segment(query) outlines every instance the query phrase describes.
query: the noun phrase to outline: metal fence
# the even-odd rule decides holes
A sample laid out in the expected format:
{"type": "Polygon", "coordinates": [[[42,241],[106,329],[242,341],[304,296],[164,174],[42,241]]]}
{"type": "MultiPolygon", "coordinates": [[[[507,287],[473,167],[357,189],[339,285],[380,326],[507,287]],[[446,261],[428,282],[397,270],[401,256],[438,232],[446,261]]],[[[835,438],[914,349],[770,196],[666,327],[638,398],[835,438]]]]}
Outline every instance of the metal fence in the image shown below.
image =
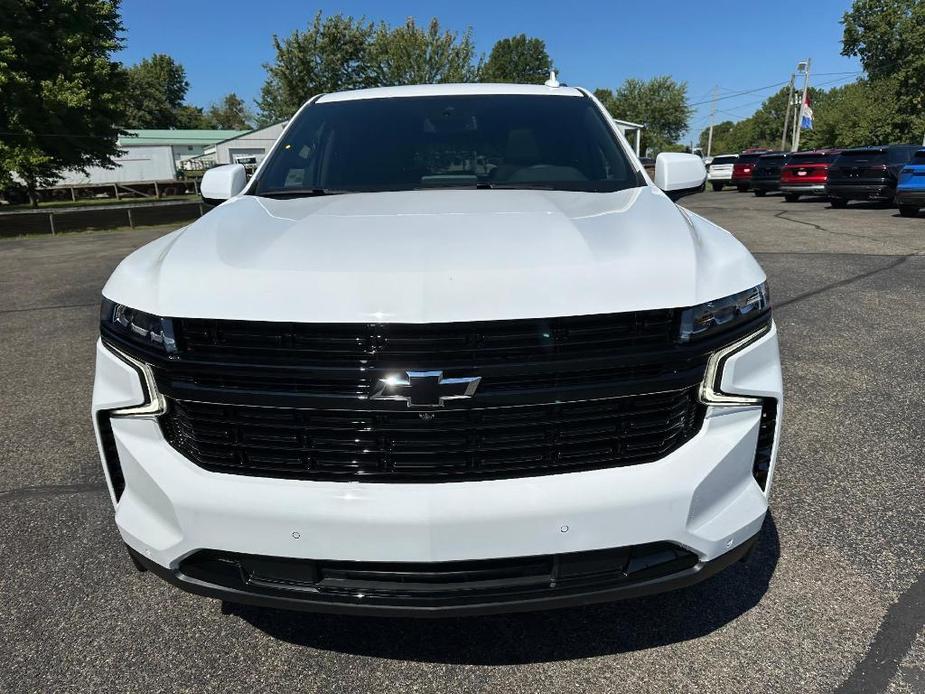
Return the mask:
{"type": "Polygon", "coordinates": [[[6,237],[35,234],[55,234],[87,230],[159,225],[190,221],[204,215],[211,207],[200,201],[163,201],[165,202],[52,208],[32,210],[0,211],[0,237],[6,237]]]}

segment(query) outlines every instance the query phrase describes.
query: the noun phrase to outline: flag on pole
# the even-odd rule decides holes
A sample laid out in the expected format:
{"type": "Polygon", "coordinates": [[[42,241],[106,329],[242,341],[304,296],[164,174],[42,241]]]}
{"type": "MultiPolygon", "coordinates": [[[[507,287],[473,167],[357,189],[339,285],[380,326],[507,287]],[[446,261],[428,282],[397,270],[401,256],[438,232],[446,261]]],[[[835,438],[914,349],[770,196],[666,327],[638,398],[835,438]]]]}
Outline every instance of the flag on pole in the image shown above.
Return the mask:
{"type": "Polygon", "coordinates": [[[813,111],[809,102],[809,95],[807,94],[804,98],[801,110],[801,129],[813,129],[813,111]]]}

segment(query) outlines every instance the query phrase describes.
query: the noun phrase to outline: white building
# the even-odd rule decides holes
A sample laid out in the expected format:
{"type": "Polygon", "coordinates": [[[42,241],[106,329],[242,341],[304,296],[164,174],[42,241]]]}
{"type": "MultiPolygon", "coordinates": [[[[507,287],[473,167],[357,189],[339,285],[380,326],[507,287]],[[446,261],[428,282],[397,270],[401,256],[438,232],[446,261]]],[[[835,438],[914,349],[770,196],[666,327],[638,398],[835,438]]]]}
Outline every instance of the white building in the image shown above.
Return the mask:
{"type": "Polygon", "coordinates": [[[61,188],[114,184],[126,184],[153,181],[164,182],[176,180],[176,150],[170,145],[144,145],[136,146],[122,147],[120,155],[113,158],[114,168],[106,168],[95,166],[87,167],[85,172],[71,170],[63,172],[54,187],[61,188]]]}
{"type": "Polygon", "coordinates": [[[218,142],[213,146],[206,148],[203,154],[199,159],[208,160],[215,165],[229,164],[242,162],[259,164],[282,133],[288,121],[283,121],[268,126],[241,133],[218,142]]]}
{"type": "Polygon", "coordinates": [[[86,172],[74,171],[64,171],[54,188],[68,188],[78,186],[117,185],[175,181],[178,169],[185,160],[199,156],[207,149],[222,141],[226,141],[249,131],[229,129],[133,129],[120,136],[117,140],[121,153],[113,159],[114,166],[110,168],[95,166],[87,167],[86,172]]]}

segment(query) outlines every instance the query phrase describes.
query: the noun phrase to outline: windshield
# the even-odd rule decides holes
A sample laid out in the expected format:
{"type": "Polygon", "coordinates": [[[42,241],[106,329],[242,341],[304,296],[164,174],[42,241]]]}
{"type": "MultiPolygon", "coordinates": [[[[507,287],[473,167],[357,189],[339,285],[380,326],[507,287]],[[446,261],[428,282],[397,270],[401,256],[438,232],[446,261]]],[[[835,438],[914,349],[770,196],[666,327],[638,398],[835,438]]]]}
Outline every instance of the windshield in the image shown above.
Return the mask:
{"type": "Polygon", "coordinates": [[[857,150],[849,150],[844,152],[837,157],[837,163],[841,165],[856,165],[885,164],[887,158],[885,150],[879,149],[859,149],[857,150]]]}
{"type": "Polygon", "coordinates": [[[601,192],[636,187],[642,182],[629,162],[607,122],[591,100],[582,96],[467,95],[461,96],[406,97],[351,100],[310,105],[287,130],[252,189],[256,195],[290,195],[434,188],[529,188],[533,187],[601,192]]]}
{"type": "Polygon", "coordinates": [[[711,163],[711,166],[733,164],[737,161],[738,157],[734,155],[729,156],[719,156],[714,158],[711,163]]]}
{"type": "Polygon", "coordinates": [[[830,162],[834,160],[838,153],[822,153],[809,152],[805,153],[792,154],[788,163],[793,164],[807,164],[812,163],[814,164],[830,162]]]}
{"type": "Polygon", "coordinates": [[[895,147],[891,147],[888,152],[888,159],[891,164],[904,163],[908,162],[919,148],[919,146],[913,145],[907,145],[909,146],[895,147]]]}

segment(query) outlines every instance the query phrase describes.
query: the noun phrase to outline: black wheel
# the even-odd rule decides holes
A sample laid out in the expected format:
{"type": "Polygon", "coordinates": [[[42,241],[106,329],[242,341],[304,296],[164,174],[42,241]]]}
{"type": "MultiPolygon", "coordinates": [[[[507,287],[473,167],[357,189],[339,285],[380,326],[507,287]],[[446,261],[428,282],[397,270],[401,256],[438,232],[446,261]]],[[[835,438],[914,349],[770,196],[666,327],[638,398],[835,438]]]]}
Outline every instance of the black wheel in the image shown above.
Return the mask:
{"type": "Polygon", "coordinates": [[[919,208],[915,206],[903,205],[899,205],[899,212],[902,217],[917,217],[919,208]]]}
{"type": "Polygon", "coordinates": [[[747,192],[748,188],[748,186],[740,185],[738,186],[737,187],[737,191],[741,193],[746,192],[747,192]]]}
{"type": "Polygon", "coordinates": [[[722,183],[713,182],[711,185],[712,186],[712,190],[718,192],[723,190],[724,184],[722,183]]]}
{"type": "Polygon", "coordinates": [[[784,197],[786,201],[791,203],[796,202],[800,199],[800,194],[796,193],[786,193],[784,197]]]}
{"type": "Polygon", "coordinates": [[[836,198],[831,198],[830,203],[831,207],[837,209],[845,209],[848,205],[848,201],[844,199],[836,198]]]}
{"type": "Polygon", "coordinates": [[[758,197],[763,197],[766,195],[766,191],[762,190],[757,190],[753,191],[755,196],[758,197]]]}

